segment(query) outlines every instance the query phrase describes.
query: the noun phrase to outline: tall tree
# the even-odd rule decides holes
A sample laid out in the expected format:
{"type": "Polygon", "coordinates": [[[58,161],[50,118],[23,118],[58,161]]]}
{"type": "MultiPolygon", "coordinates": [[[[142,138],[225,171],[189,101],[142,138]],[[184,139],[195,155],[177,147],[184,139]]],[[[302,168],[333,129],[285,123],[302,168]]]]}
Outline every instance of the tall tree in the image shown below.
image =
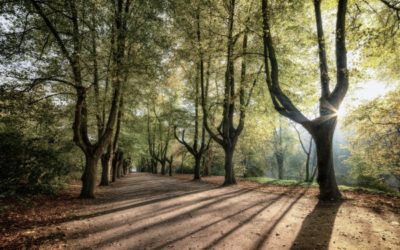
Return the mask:
{"type": "Polygon", "coordinates": [[[118,110],[121,94],[122,76],[125,53],[126,19],[128,16],[130,5],[130,1],[118,0],[113,3],[114,13],[116,44],[113,50],[112,81],[112,85],[113,91],[111,105],[107,122],[97,142],[93,142],[89,139],[88,128],[87,94],[91,86],[86,86],[84,82],[84,72],[82,66],[82,57],[84,44],[82,44],[82,33],[86,25],[84,21],[83,13],[80,13],[80,8],[75,0],[67,1],[65,4],[67,12],[65,20],[72,29],[67,33],[71,36],[66,38],[56,25],[54,19],[53,11],[47,11],[43,8],[47,8],[52,4],[48,5],[35,0],[28,0],[43,21],[47,28],[54,38],[63,56],[68,62],[71,69],[73,82],[70,85],[74,87],[76,91],[76,97],[73,127],[74,136],[73,137],[75,144],[83,151],[86,161],[84,172],[82,176],[82,187],[80,195],[81,198],[94,198],[94,193],[96,178],[97,163],[111,139],[117,118],[118,110]]]}
{"type": "Polygon", "coordinates": [[[224,96],[222,106],[222,117],[220,125],[216,129],[212,129],[208,120],[208,111],[207,102],[208,88],[204,78],[204,61],[203,50],[201,44],[201,32],[199,33],[200,53],[200,77],[203,113],[205,117],[204,121],[204,125],[213,140],[217,142],[224,149],[225,159],[224,167],[225,171],[225,176],[224,185],[236,184],[233,159],[234,151],[239,137],[244,127],[246,109],[249,105],[253,89],[257,81],[258,75],[257,73],[253,83],[249,89],[246,88],[248,80],[247,69],[247,63],[248,35],[250,31],[247,25],[244,30],[234,35],[234,31],[236,4],[236,0],[228,0],[225,6],[228,16],[227,20],[226,49],[226,63],[224,83],[224,96]],[[243,32],[241,51],[242,57],[239,86],[236,88],[235,71],[235,54],[234,56],[235,45],[243,32]],[[234,122],[238,112],[238,124],[235,126],[234,122]],[[235,111],[238,107],[239,111],[235,111]],[[237,89],[240,92],[237,94],[237,89]]]}
{"type": "Polygon", "coordinates": [[[297,134],[298,138],[298,139],[302,149],[306,156],[305,168],[306,172],[305,182],[312,182],[314,177],[314,174],[310,175],[310,171],[311,157],[313,146],[313,141],[312,136],[310,139],[309,137],[308,145],[304,142],[300,132],[298,128],[294,125],[293,126],[297,134]]]}
{"type": "Polygon", "coordinates": [[[341,198],[341,194],[338,188],[336,181],[334,167],[332,147],[333,137],[337,122],[337,111],[347,92],[349,84],[347,66],[345,21],[347,8],[347,0],[339,0],[338,5],[336,28],[336,58],[337,82],[335,88],[331,92],[326,52],[321,12],[321,0],[314,0],[315,13],[317,30],[317,40],[319,51],[321,86],[320,111],[320,117],[310,121],[293,103],[287,95],[282,91],[279,80],[279,67],[274,45],[272,41],[270,26],[270,6],[267,0],[261,0],[262,5],[263,27],[263,34],[266,81],[275,109],[282,115],[303,126],[313,137],[316,144],[318,163],[318,175],[317,180],[319,184],[320,192],[319,198],[322,200],[337,200],[341,198]]]}
{"type": "MultiPolygon", "coordinates": [[[[177,133],[175,127],[174,135],[178,142],[185,146],[188,151],[192,155],[195,160],[194,172],[194,176],[193,180],[200,180],[201,162],[205,152],[208,150],[207,145],[210,145],[206,141],[206,130],[204,121],[206,118],[203,113],[201,121],[199,111],[200,105],[200,78],[205,76],[201,73],[202,70],[204,75],[204,64],[202,61],[203,53],[200,49],[201,45],[200,14],[200,9],[198,6],[196,13],[196,27],[197,43],[199,51],[200,62],[197,63],[197,76],[195,80],[194,99],[195,116],[194,123],[194,128],[193,143],[191,146],[185,139],[185,130],[183,130],[180,137],[177,133]],[[199,134],[199,129],[201,131],[199,134]]],[[[204,81],[204,79],[201,80],[204,81]]]]}
{"type": "Polygon", "coordinates": [[[287,148],[286,143],[285,145],[283,141],[284,139],[283,133],[282,122],[280,118],[279,121],[279,125],[278,127],[274,127],[273,136],[273,141],[274,155],[277,163],[278,171],[278,178],[280,179],[284,179],[284,165],[287,148]]]}

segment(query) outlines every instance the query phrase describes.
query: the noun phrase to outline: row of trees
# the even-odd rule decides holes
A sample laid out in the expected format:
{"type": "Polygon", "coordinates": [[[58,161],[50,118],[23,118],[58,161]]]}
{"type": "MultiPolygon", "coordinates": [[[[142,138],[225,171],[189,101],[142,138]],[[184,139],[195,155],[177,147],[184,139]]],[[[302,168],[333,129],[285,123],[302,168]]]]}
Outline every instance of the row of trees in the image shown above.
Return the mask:
{"type": "MultiPolygon", "coordinates": [[[[156,3],[143,5],[138,1],[121,0],[117,1],[33,1],[11,1],[2,5],[6,24],[10,30],[5,32],[7,39],[3,41],[2,48],[13,48],[9,53],[2,56],[9,61],[27,66],[24,72],[14,65],[7,73],[12,80],[18,80],[17,85],[13,82],[10,86],[20,92],[26,91],[22,87],[32,90],[39,85],[48,85],[48,92],[58,92],[62,89],[68,89],[68,94],[74,97],[68,99],[68,104],[74,107],[72,123],[73,140],[82,152],[85,159],[85,165],[82,176],[82,187],[80,198],[93,198],[96,184],[97,168],[100,158],[102,165],[101,185],[108,185],[110,178],[110,172],[112,168],[112,180],[119,176],[124,166],[124,154],[118,146],[121,123],[124,112],[124,101],[127,97],[132,75],[139,75],[155,67],[147,66],[136,67],[142,58],[155,58],[159,56],[157,52],[144,49],[142,47],[163,42],[148,36],[147,32],[156,29],[162,21],[158,16],[161,5],[156,3]],[[95,126],[91,125],[94,116],[95,126]],[[36,65],[27,65],[34,61],[36,65]]],[[[48,95],[43,98],[54,97],[48,95]]],[[[61,98],[55,101],[61,102],[61,98]]]]}
{"type": "MultiPolygon", "coordinates": [[[[238,139],[244,128],[246,111],[250,103],[254,87],[258,82],[260,73],[264,70],[266,82],[275,109],[282,115],[302,125],[313,137],[316,143],[318,158],[318,181],[320,188],[320,198],[326,200],[337,199],[341,196],[336,183],[334,171],[332,149],[333,136],[336,125],[336,113],[348,89],[348,74],[346,58],[345,33],[345,18],[347,10],[347,1],[339,1],[338,7],[336,31],[337,85],[331,93],[330,88],[329,75],[321,13],[320,1],[314,1],[315,17],[317,29],[317,42],[319,49],[321,84],[320,117],[310,121],[293,103],[280,87],[279,68],[271,31],[271,5],[265,0],[261,1],[262,25],[261,33],[264,51],[264,62],[250,57],[256,47],[257,39],[257,30],[250,29],[260,20],[255,19],[253,9],[259,7],[254,2],[238,4],[237,0],[229,0],[222,6],[207,2],[198,4],[184,13],[179,13],[179,17],[183,19],[183,25],[179,23],[180,27],[190,27],[185,35],[190,48],[197,48],[190,62],[193,66],[194,78],[194,101],[195,117],[193,147],[185,139],[183,130],[181,139],[177,136],[178,141],[184,145],[196,160],[195,171],[195,179],[199,179],[200,160],[206,148],[205,130],[209,137],[223,148],[225,156],[225,180],[224,185],[236,184],[233,163],[233,156],[238,139]],[[210,121],[210,107],[208,100],[211,90],[209,84],[211,80],[223,82],[221,102],[216,102],[216,112],[222,114],[217,123],[210,121]],[[214,66],[219,68],[218,62],[224,56],[215,54],[225,51],[224,70],[213,70],[214,66]],[[199,129],[199,96],[201,96],[202,116],[201,122],[203,126],[199,129]],[[213,40],[217,35],[223,36],[226,46],[213,40]],[[214,17],[213,9],[226,14],[221,17],[214,17]],[[215,30],[225,30],[224,34],[215,34],[215,30]],[[240,71],[236,72],[239,59],[240,71]],[[201,128],[201,140],[198,140],[199,134],[201,128]],[[213,22],[206,22],[202,20],[213,20],[213,22]],[[209,72],[215,72],[214,77],[209,72]]],[[[282,153],[277,148],[276,153],[278,165],[282,165],[282,153]]],[[[217,120],[215,114],[212,120],[217,120]]]]}
{"type": "MultiPolygon", "coordinates": [[[[298,136],[306,157],[305,180],[311,182],[316,172],[320,190],[320,198],[324,200],[338,200],[340,196],[335,177],[333,151],[333,137],[337,123],[337,112],[349,88],[349,76],[361,77],[361,73],[347,66],[347,46],[356,51],[366,50],[370,53],[376,52],[366,45],[378,43],[380,36],[370,37],[362,44],[356,38],[365,36],[357,26],[364,25],[362,15],[368,12],[362,8],[376,8],[379,15],[387,16],[395,29],[398,19],[398,5],[391,1],[377,1],[371,5],[362,5],[345,0],[329,1],[322,7],[321,1],[247,1],[231,0],[219,1],[201,0],[191,3],[182,0],[156,1],[123,0],[105,1],[58,0],[54,1],[25,0],[8,2],[2,5],[5,40],[1,40],[3,66],[2,87],[6,96],[10,97],[12,93],[40,93],[35,103],[45,101],[73,117],[63,117],[64,127],[71,126],[74,142],[84,158],[81,198],[94,198],[98,164],[102,165],[100,185],[107,185],[117,177],[129,157],[134,157],[145,170],[156,173],[159,164],[162,174],[172,174],[176,144],[171,142],[174,137],[181,146],[179,153],[188,152],[194,160],[194,180],[200,180],[202,171],[207,174],[215,154],[222,153],[225,179],[224,185],[235,184],[235,153],[241,145],[238,138],[249,136],[247,120],[260,126],[273,123],[262,134],[270,140],[279,171],[278,177],[283,178],[283,165],[286,148],[280,120],[273,110],[304,128],[312,138],[305,141],[301,131],[298,136]],[[312,158],[313,144],[317,153],[317,172],[312,171],[312,158]],[[346,27],[353,31],[349,45],[346,44],[346,27]],[[315,107],[318,103],[319,116],[311,119],[315,107]],[[316,81],[321,91],[318,96],[314,91],[316,81]],[[337,25],[324,27],[325,21],[337,25]],[[321,15],[325,10],[336,15],[321,15]],[[318,63],[314,62],[314,54],[318,54],[318,63]],[[335,81],[331,81],[331,74],[336,74],[335,81]],[[310,9],[313,9],[313,19],[309,15],[310,9]],[[336,62],[334,71],[329,65],[336,62]]],[[[253,143],[259,143],[260,138],[254,138],[253,143]]],[[[388,45],[378,44],[379,49],[388,45]]]]}

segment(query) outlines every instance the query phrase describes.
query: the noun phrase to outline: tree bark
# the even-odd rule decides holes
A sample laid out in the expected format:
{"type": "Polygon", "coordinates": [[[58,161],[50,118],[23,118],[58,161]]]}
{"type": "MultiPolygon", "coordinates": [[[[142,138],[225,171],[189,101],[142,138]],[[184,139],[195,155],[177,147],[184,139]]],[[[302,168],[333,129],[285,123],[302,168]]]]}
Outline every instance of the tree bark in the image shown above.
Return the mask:
{"type": "Polygon", "coordinates": [[[118,152],[117,163],[117,178],[121,178],[123,175],[122,176],[123,161],[124,157],[123,159],[123,152],[119,150],[118,152]]]}
{"type": "Polygon", "coordinates": [[[95,198],[94,192],[96,183],[96,176],[97,164],[99,159],[89,154],[85,155],[86,164],[84,172],[81,178],[82,184],[81,192],[80,194],[80,198],[95,198]]]}
{"type": "Polygon", "coordinates": [[[166,165],[165,167],[166,163],[167,162],[162,161],[161,164],[161,174],[164,175],[166,174],[166,165]]]}
{"type": "Polygon", "coordinates": [[[305,182],[310,182],[310,173],[309,164],[310,160],[310,156],[308,153],[306,161],[306,173],[305,182]]]}
{"type": "Polygon", "coordinates": [[[203,161],[202,166],[203,164],[203,176],[209,176],[209,169],[207,161],[207,156],[203,156],[203,160],[201,161],[203,161]]]}
{"type": "Polygon", "coordinates": [[[315,141],[316,145],[317,155],[317,163],[318,173],[317,180],[319,187],[320,192],[319,197],[320,200],[325,200],[332,201],[341,199],[341,194],[338,188],[336,181],[334,168],[333,153],[333,137],[336,125],[336,118],[332,118],[332,119],[321,124],[319,126],[312,130],[313,137],[315,141]]]}
{"type": "Polygon", "coordinates": [[[156,161],[153,159],[151,159],[151,164],[150,162],[151,166],[151,171],[153,174],[157,174],[158,172],[157,165],[157,161],[156,161]]]}
{"type": "Polygon", "coordinates": [[[236,181],[234,173],[234,166],[233,161],[234,147],[224,147],[225,157],[225,167],[224,165],[225,171],[225,180],[223,184],[224,186],[236,184],[236,181]]]}
{"type": "Polygon", "coordinates": [[[112,182],[115,182],[117,177],[117,169],[119,154],[119,152],[115,152],[113,157],[112,158],[112,182]]]}
{"type": "Polygon", "coordinates": [[[280,152],[275,154],[278,168],[278,179],[281,179],[281,181],[284,177],[284,160],[283,156],[280,152]]]}
{"type": "Polygon", "coordinates": [[[310,163],[312,150],[312,146],[313,140],[311,139],[309,143],[309,146],[307,154],[306,163],[306,176],[305,181],[308,182],[312,182],[311,178],[310,177],[310,163]]]}
{"type": "Polygon", "coordinates": [[[195,177],[192,179],[196,181],[201,179],[200,171],[201,165],[201,155],[196,157],[195,158],[195,163],[194,172],[194,176],[195,177]]]}
{"type": "Polygon", "coordinates": [[[109,185],[110,173],[110,166],[112,162],[111,161],[109,152],[106,152],[108,153],[102,155],[101,160],[102,168],[102,172],[100,186],[107,186],[109,185]]]}

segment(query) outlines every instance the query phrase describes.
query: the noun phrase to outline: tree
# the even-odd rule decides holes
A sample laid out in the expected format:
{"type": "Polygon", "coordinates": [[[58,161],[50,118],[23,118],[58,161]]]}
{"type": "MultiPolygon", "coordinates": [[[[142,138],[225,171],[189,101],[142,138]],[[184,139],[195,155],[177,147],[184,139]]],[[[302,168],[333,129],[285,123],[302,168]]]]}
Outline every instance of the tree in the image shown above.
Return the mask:
{"type": "MultiPolygon", "coordinates": [[[[208,120],[208,110],[207,103],[208,85],[204,79],[204,60],[200,27],[198,32],[199,52],[200,81],[201,89],[203,113],[205,117],[204,121],[204,125],[213,140],[217,142],[224,149],[225,157],[225,176],[224,185],[236,184],[233,163],[233,155],[239,137],[244,127],[246,109],[249,105],[252,93],[258,77],[258,73],[254,79],[253,83],[246,94],[246,88],[248,79],[247,70],[247,61],[246,57],[248,46],[248,38],[249,30],[247,26],[238,34],[234,34],[235,12],[236,8],[236,0],[229,0],[225,6],[228,16],[227,31],[226,64],[224,84],[224,96],[222,106],[222,117],[220,125],[216,128],[217,132],[212,129],[208,120]],[[237,96],[237,90],[235,76],[235,54],[234,56],[235,45],[242,32],[243,34],[241,52],[242,58],[239,87],[239,92],[237,96]],[[239,110],[237,127],[234,125],[235,115],[237,107],[239,110]]],[[[249,21],[249,15],[245,18],[249,21]]]]}
{"type": "MultiPolygon", "coordinates": [[[[200,180],[201,161],[205,153],[208,149],[209,141],[207,144],[206,139],[205,117],[204,112],[201,121],[199,111],[200,101],[200,94],[199,96],[200,88],[199,77],[195,77],[194,106],[195,111],[194,124],[194,128],[193,143],[191,146],[185,139],[185,129],[181,133],[181,137],[179,137],[176,131],[177,129],[175,126],[174,131],[174,135],[177,141],[183,145],[193,157],[195,159],[194,174],[193,180],[200,180]],[[199,130],[201,130],[201,134],[199,136],[199,130]],[[200,136],[200,141],[198,140],[200,136]]],[[[197,38],[198,44],[199,46],[201,41],[200,18],[200,9],[198,9],[196,14],[197,32],[197,38]]],[[[200,62],[200,66],[198,63],[197,72],[197,76],[201,74],[200,72],[204,66],[201,65],[202,62],[200,62]]]]}
{"type": "Polygon", "coordinates": [[[322,200],[337,200],[341,198],[341,194],[337,186],[334,169],[332,146],[333,136],[337,122],[337,111],[345,96],[349,86],[347,65],[345,21],[347,6],[347,0],[339,0],[337,13],[336,34],[336,56],[337,82],[333,91],[330,91],[330,83],[325,45],[325,41],[322,22],[320,0],[315,0],[314,3],[317,31],[317,39],[319,51],[321,86],[320,111],[320,117],[310,121],[293,103],[287,95],[281,90],[279,79],[279,70],[277,58],[272,40],[270,26],[270,8],[267,0],[262,0],[263,31],[264,53],[266,73],[266,81],[275,109],[282,115],[303,126],[313,137],[316,144],[318,163],[318,175],[317,180],[319,184],[320,192],[319,198],[322,200]]]}
{"type": "Polygon", "coordinates": [[[73,125],[74,141],[79,148],[83,151],[86,161],[84,172],[82,176],[82,186],[80,198],[94,198],[94,193],[96,178],[97,163],[111,139],[117,118],[119,102],[121,97],[122,75],[125,57],[126,19],[128,15],[130,7],[130,2],[121,0],[115,2],[113,6],[114,10],[115,32],[116,40],[113,52],[112,78],[113,94],[110,111],[106,125],[98,141],[94,143],[89,139],[88,130],[87,92],[91,86],[85,86],[83,76],[82,61],[83,47],[81,36],[85,23],[80,15],[75,1],[69,1],[67,5],[68,11],[66,21],[73,28],[70,30],[72,45],[69,49],[67,41],[58,29],[50,16],[43,9],[43,4],[34,0],[30,0],[30,2],[47,27],[49,31],[53,36],[58,46],[64,57],[68,62],[71,67],[73,83],[69,84],[74,87],[76,91],[76,97],[74,121],[73,125]]]}
{"type": "Polygon", "coordinates": [[[274,155],[277,163],[278,169],[278,178],[280,179],[284,179],[284,164],[287,148],[287,143],[284,144],[283,140],[288,138],[284,138],[283,134],[282,122],[280,118],[279,121],[279,127],[274,127],[273,134],[273,140],[272,142],[274,150],[274,155]]]}
{"type": "Polygon", "coordinates": [[[147,110],[148,114],[147,122],[148,134],[148,142],[150,158],[152,159],[152,164],[154,173],[157,173],[157,161],[161,166],[161,174],[164,175],[167,173],[167,162],[171,168],[170,174],[172,175],[172,167],[173,155],[168,155],[170,147],[170,142],[172,138],[173,128],[173,121],[174,117],[171,113],[172,107],[172,103],[161,102],[160,106],[164,105],[166,106],[170,105],[170,107],[162,107],[165,109],[161,109],[160,114],[156,109],[156,103],[153,103],[152,111],[151,112],[149,105],[147,110]],[[149,113],[153,113],[154,118],[153,120],[149,113]]]}
{"type": "Polygon", "coordinates": [[[386,174],[392,175],[400,181],[400,113],[398,107],[400,103],[398,98],[400,93],[398,88],[382,98],[376,99],[362,105],[351,112],[346,118],[345,124],[347,129],[351,131],[349,147],[351,155],[347,161],[351,166],[353,174],[360,178],[369,177],[379,179],[386,174]]]}
{"type": "Polygon", "coordinates": [[[310,171],[311,155],[313,151],[313,141],[312,136],[310,139],[309,137],[308,147],[307,145],[303,140],[300,132],[296,125],[292,125],[295,130],[298,136],[298,139],[300,143],[302,149],[306,156],[306,160],[305,165],[306,173],[305,182],[313,182],[315,171],[314,169],[314,173],[311,175],[310,176],[310,171]]]}

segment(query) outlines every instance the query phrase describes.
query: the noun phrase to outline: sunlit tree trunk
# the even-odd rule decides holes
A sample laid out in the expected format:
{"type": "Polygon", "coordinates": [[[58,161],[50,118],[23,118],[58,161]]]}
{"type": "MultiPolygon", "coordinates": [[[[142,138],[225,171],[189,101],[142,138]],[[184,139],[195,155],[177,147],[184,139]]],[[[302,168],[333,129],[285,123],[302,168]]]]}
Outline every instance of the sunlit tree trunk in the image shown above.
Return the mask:
{"type": "Polygon", "coordinates": [[[313,137],[315,141],[316,145],[317,155],[317,164],[318,172],[317,181],[319,185],[320,193],[319,197],[323,200],[339,199],[341,195],[336,182],[334,167],[333,152],[333,137],[336,125],[336,118],[324,123],[317,127],[313,133],[313,137]]]}

